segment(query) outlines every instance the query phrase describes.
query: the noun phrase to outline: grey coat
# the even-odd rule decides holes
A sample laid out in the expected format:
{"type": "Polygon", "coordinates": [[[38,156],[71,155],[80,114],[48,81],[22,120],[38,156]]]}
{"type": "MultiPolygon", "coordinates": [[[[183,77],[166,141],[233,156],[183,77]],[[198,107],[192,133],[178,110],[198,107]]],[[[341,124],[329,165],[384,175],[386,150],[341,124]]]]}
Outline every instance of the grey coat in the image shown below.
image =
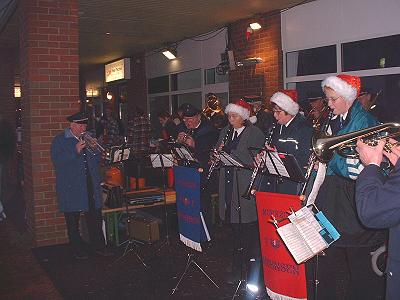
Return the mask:
{"type": "MultiPolygon", "coordinates": [[[[253,160],[248,148],[251,147],[257,147],[259,148],[263,146],[265,141],[265,137],[261,130],[250,123],[241,134],[241,137],[236,149],[232,151],[231,155],[236,158],[238,158],[244,165],[253,166],[253,160]]],[[[242,169],[234,168],[233,182],[228,184],[233,184],[232,194],[231,219],[231,223],[238,223],[239,221],[237,209],[238,199],[246,190],[248,186],[252,172],[252,169],[242,169]],[[239,181],[237,186],[236,178],[239,181]],[[238,185],[239,192],[237,192],[237,187],[238,185]]],[[[240,197],[242,223],[249,223],[257,220],[256,204],[253,196],[250,200],[240,197]]],[[[221,219],[225,220],[225,211],[226,207],[225,200],[226,195],[225,194],[225,181],[226,169],[222,167],[220,170],[219,187],[219,212],[221,219]]],[[[221,130],[217,145],[220,145],[228,130],[229,125],[221,130]]]]}

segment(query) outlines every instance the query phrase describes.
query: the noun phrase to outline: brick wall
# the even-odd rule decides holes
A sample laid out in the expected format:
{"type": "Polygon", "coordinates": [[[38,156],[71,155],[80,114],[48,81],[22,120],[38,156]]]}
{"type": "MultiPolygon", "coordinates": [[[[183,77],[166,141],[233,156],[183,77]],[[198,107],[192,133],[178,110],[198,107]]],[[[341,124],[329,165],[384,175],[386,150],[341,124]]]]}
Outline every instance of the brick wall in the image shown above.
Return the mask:
{"type": "Polygon", "coordinates": [[[257,20],[251,19],[241,20],[232,24],[230,28],[231,32],[231,48],[234,52],[235,61],[240,61],[245,58],[254,57],[259,57],[263,59],[263,63],[252,66],[245,66],[237,68],[229,73],[229,83],[230,101],[234,101],[245,95],[261,95],[267,99],[275,92],[283,87],[283,68],[281,38],[281,18],[279,13],[272,13],[274,14],[259,16],[257,20]],[[252,21],[257,21],[263,28],[251,34],[250,38],[246,41],[246,29],[252,21]]]}
{"type": "Polygon", "coordinates": [[[58,211],[55,190],[55,175],[50,156],[50,147],[53,137],[60,132],[67,126],[65,117],[79,109],[78,100],[79,90],[78,65],[79,61],[78,48],[78,15],[77,0],[57,0],[51,1],[29,0],[21,0],[18,7],[19,20],[20,62],[22,102],[24,174],[24,196],[27,209],[28,224],[38,245],[46,245],[66,242],[66,234],[63,216],[58,211]]]}

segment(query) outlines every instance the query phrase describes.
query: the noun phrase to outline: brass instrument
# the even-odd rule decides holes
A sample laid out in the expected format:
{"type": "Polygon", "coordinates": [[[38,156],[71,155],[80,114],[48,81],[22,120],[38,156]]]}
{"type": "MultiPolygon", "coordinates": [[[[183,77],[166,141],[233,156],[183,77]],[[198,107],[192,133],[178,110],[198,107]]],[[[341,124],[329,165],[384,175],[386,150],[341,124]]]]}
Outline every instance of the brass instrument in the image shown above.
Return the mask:
{"type": "MultiPolygon", "coordinates": [[[[249,200],[254,193],[254,191],[253,187],[260,170],[264,165],[263,163],[263,159],[261,159],[256,165],[254,169],[250,178],[250,181],[245,193],[241,196],[244,198],[249,200]]],[[[278,123],[274,122],[267,137],[265,141],[265,145],[270,146],[272,146],[272,138],[277,124],[278,123]]]]}
{"type": "MultiPolygon", "coordinates": [[[[304,196],[307,188],[310,181],[311,175],[318,158],[314,150],[313,150],[308,160],[307,168],[304,176],[306,181],[304,183],[299,194],[300,196],[304,196]]],[[[327,121],[321,129],[320,134],[322,133],[326,136],[328,136],[327,132],[331,121],[333,117],[333,110],[329,110],[328,118],[327,121]]]]}
{"type": "Polygon", "coordinates": [[[321,122],[326,112],[330,110],[327,102],[325,101],[324,100],[324,105],[321,110],[319,110],[320,115],[319,116],[315,118],[313,115],[314,112],[319,111],[315,108],[312,109],[308,112],[307,117],[312,123],[314,130],[319,131],[321,126],[321,122]]]}
{"type": "Polygon", "coordinates": [[[320,162],[327,162],[332,158],[335,151],[340,155],[344,157],[358,158],[358,154],[355,149],[356,147],[357,139],[361,139],[366,143],[374,147],[382,138],[387,140],[384,150],[390,153],[390,149],[398,143],[392,144],[388,141],[389,139],[400,135],[400,123],[386,123],[341,135],[329,137],[325,134],[321,134],[313,137],[312,142],[312,147],[315,154],[320,162]]]}
{"type": "Polygon", "coordinates": [[[206,118],[210,119],[213,113],[218,113],[222,111],[222,108],[219,99],[213,94],[212,94],[208,96],[208,97],[206,105],[202,111],[202,113],[206,118]]]}
{"type": "Polygon", "coordinates": [[[90,133],[91,132],[85,132],[81,133],[80,139],[84,141],[87,149],[89,149],[87,150],[93,154],[97,153],[95,152],[100,152],[101,154],[105,154],[105,158],[108,159],[109,154],[107,150],[98,142],[96,138],[92,137],[90,133]]]}

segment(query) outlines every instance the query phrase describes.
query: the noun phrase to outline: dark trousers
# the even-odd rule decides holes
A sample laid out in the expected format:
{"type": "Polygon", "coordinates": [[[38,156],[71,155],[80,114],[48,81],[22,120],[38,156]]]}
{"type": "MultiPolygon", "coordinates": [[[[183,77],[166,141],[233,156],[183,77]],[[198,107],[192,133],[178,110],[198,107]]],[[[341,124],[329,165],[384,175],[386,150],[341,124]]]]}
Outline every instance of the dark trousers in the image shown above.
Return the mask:
{"type": "MultiPolygon", "coordinates": [[[[89,235],[90,242],[90,246],[91,250],[101,249],[105,247],[105,241],[102,229],[102,216],[101,209],[91,209],[84,213],[85,218],[89,235]]],[[[79,227],[80,212],[65,212],[64,214],[67,226],[67,231],[71,247],[73,251],[84,250],[84,243],[82,239],[80,234],[79,227]]]]}
{"type": "MultiPolygon", "coordinates": [[[[331,247],[325,250],[326,256],[319,256],[318,261],[318,269],[317,278],[319,283],[317,286],[317,299],[324,300],[334,300],[338,299],[355,300],[371,300],[384,299],[385,292],[384,291],[385,287],[384,278],[379,276],[374,273],[371,267],[371,257],[370,252],[375,250],[377,247],[331,247]]],[[[307,274],[308,294],[308,299],[315,299],[314,278],[316,263],[316,257],[306,263],[307,274]]]]}

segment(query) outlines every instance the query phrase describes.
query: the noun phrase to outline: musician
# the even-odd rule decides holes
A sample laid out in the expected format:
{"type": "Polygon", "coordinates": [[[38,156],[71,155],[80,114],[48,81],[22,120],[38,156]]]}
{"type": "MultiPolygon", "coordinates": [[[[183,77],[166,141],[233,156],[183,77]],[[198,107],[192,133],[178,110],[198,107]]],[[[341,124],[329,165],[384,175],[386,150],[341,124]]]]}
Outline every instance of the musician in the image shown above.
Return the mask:
{"type": "MultiPolygon", "coordinates": [[[[267,149],[294,155],[301,169],[305,171],[311,151],[310,152],[312,133],[312,128],[303,115],[299,113],[299,106],[297,102],[297,90],[283,90],[273,94],[270,101],[273,106],[273,113],[277,123],[272,135],[271,146],[267,145],[267,149]]],[[[297,194],[300,190],[301,186],[299,183],[285,179],[278,179],[269,175],[267,178],[267,185],[263,184],[263,189],[267,191],[288,194],[297,194]]]]}
{"type": "Polygon", "coordinates": [[[168,111],[163,111],[158,114],[158,120],[162,127],[161,132],[161,138],[165,140],[172,138],[175,140],[177,137],[177,126],[172,119],[168,111]]]}
{"type": "Polygon", "coordinates": [[[220,130],[226,126],[227,126],[228,122],[227,118],[223,111],[220,107],[220,102],[218,98],[215,94],[211,93],[206,94],[207,102],[207,106],[205,110],[205,115],[210,121],[213,126],[219,130],[220,130]]]}
{"type": "Polygon", "coordinates": [[[103,145],[109,147],[121,144],[123,139],[124,129],[123,125],[120,119],[116,117],[113,111],[113,107],[110,105],[106,105],[105,109],[105,113],[103,117],[102,117],[97,125],[96,132],[97,137],[101,140],[103,145]]]}
{"type": "MultiPolygon", "coordinates": [[[[252,111],[254,116],[254,120],[252,123],[261,130],[264,134],[268,134],[271,128],[274,121],[273,113],[265,110],[265,106],[263,104],[261,100],[261,97],[244,97],[244,100],[252,106],[252,111]]],[[[250,119],[252,118],[251,116],[250,119]]]]}
{"type": "Polygon", "coordinates": [[[51,147],[51,157],[55,168],[56,178],[56,189],[59,208],[64,214],[66,222],[69,241],[71,249],[75,258],[79,260],[88,258],[88,251],[80,235],[79,228],[79,220],[82,211],[84,215],[89,233],[90,243],[90,250],[99,255],[104,256],[110,255],[105,246],[105,242],[102,230],[102,215],[101,211],[102,203],[102,194],[100,184],[99,164],[101,157],[100,152],[87,151],[85,141],[80,138],[81,134],[86,131],[88,119],[84,113],[79,112],[67,117],[70,124],[65,130],[54,138],[51,147]]]}
{"type": "Polygon", "coordinates": [[[328,117],[328,112],[327,105],[325,101],[325,97],[321,95],[322,96],[313,96],[308,98],[309,104],[311,108],[310,112],[308,113],[307,117],[310,121],[315,131],[319,131],[322,124],[323,124],[327,121],[328,117]]]}
{"type": "MultiPolygon", "coordinates": [[[[360,156],[360,159],[365,167],[358,177],[356,184],[356,201],[358,214],[363,224],[368,227],[373,228],[389,228],[390,233],[387,265],[386,272],[386,300],[391,300],[398,299],[400,294],[400,256],[399,252],[400,242],[400,203],[399,199],[400,187],[400,163],[399,159],[400,153],[400,147],[393,147],[390,152],[382,151],[386,141],[381,140],[376,147],[372,147],[364,143],[360,140],[357,144],[357,150],[360,156]],[[388,178],[384,178],[380,171],[380,165],[384,156],[386,156],[394,167],[393,170],[388,178]]],[[[390,140],[391,143],[395,143],[395,140],[390,140]]]]}
{"type": "MultiPolygon", "coordinates": [[[[248,200],[242,197],[249,183],[252,171],[249,169],[241,169],[234,167],[225,167],[220,170],[219,189],[219,213],[222,220],[232,223],[232,227],[234,239],[234,251],[231,276],[227,279],[229,283],[233,283],[240,278],[240,255],[237,251],[240,247],[239,243],[242,242],[242,246],[245,250],[243,263],[246,264],[250,258],[254,258],[259,259],[259,241],[256,206],[254,198],[248,200]],[[240,200],[241,227],[238,225],[239,221],[239,214],[237,209],[239,205],[240,200]]],[[[262,147],[265,137],[261,130],[253,125],[249,121],[251,106],[242,99],[234,103],[230,103],[225,110],[227,114],[230,125],[222,129],[216,147],[221,147],[222,141],[227,140],[223,148],[228,153],[245,165],[252,165],[253,161],[248,149],[250,147],[262,147]]]]}
{"type": "MultiPolygon", "coordinates": [[[[370,253],[378,248],[384,242],[384,235],[381,231],[369,230],[360,223],[355,204],[355,181],[363,167],[358,159],[342,157],[336,152],[332,159],[327,163],[325,180],[320,187],[316,201],[317,206],[333,224],[341,235],[340,239],[334,243],[325,251],[326,256],[320,257],[318,271],[318,299],[335,299],[337,290],[342,288],[343,271],[350,278],[345,291],[345,299],[380,299],[384,282],[372,271],[370,253]]],[[[331,76],[322,81],[322,87],[330,108],[335,116],[330,123],[330,130],[333,135],[340,135],[369,127],[377,124],[377,120],[362,108],[360,102],[355,101],[360,91],[361,85],[359,76],[342,75],[331,76]]]]}
{"type": "MultiPolygon", "coordinates": [[[[181,106],[183,110],[183,120],[185,127],[182,131],[178,133],[177,141],[190,147],[195,157],[199,163],[199,167],[204,170],[201,174],[201,186],[205,185],[205,179],[208,172],[209,164],[208,164],[211,151],[215,144],[218,138],[218,130],[213,126],[210,123],[204,116],[203,118],[201,111],[191,104],[186,103],[181,106]]],[[[211,206],[210,195],[216,189],[212,184],[216,180],[210,180],[209,184],[211,184],[201,196],[201,209],[207,225],[208,229],[212,230],[211,223],[211,206]]]]}

